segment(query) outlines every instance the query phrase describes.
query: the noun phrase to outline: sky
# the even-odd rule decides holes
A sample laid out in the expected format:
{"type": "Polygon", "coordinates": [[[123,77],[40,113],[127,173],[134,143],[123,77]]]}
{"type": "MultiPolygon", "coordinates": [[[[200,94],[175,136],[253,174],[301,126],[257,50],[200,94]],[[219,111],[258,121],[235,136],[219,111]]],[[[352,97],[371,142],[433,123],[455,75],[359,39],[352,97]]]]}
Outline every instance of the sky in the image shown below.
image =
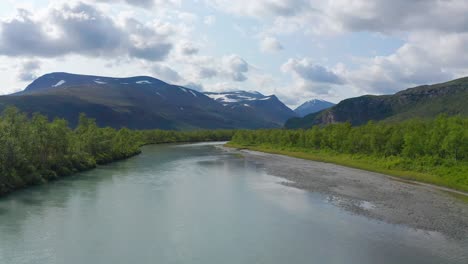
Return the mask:
{"type": "Polygon", "coordinates": [[[337,103],[346,98],[369,94],[390,94],[409,87],[446,81],[468,75],[468,1],[460,0],[218,0],[2,0],[0,6],[0,94],[9,94],[23,89],[36,78],[49,72],[63,72],[118,77],[146,75],[201,91],[255,90],[267,95],[274,94],[289,106],[294,107],[309,99],[322,99],[337,103]]]}

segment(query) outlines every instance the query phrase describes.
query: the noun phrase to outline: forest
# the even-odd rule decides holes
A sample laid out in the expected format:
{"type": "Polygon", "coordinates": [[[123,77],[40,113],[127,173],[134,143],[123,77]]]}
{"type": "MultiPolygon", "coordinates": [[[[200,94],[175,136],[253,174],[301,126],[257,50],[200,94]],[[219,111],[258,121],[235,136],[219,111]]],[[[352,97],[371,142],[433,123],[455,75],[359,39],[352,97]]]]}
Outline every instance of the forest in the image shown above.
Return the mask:
{"type": "Polygon", "coordinates": [[[432,120],[421,120],[415,119],[402,122],[375,122],[371,121],[364,125],[358,126],[352,126],[348,123],[333,124],[321,127],[315,126],[310,129],[290,130],[275,129],[271,130],[243,131],[237,131],[229,145],[236,147],[241,147],[311,159],[335,163],[375,171],[467,191],[468,187],[468,118],[456,116],[452,117],[442,115],[432,120]]]}
{"type": "Polygon", "coordinates": [[[184,132],[155,130],[135,131],[124,128],[117,130],[109,127],[99,128],[96,124],[95,120],[88,118],[82,113],[79,118],[79,125],[72,130],[65,119],[55,119],[51,122],[43,115],[35,114],[30,117],[13,107],[4,110],[0,117],[0,195],[25,186],[39,184],[78,172],[94,168],[99,164],[103,164],[140,154],[140,147],[147,144],[229,140],[234,132],[229,130],[209,131],[192,131],[184,132]]]}

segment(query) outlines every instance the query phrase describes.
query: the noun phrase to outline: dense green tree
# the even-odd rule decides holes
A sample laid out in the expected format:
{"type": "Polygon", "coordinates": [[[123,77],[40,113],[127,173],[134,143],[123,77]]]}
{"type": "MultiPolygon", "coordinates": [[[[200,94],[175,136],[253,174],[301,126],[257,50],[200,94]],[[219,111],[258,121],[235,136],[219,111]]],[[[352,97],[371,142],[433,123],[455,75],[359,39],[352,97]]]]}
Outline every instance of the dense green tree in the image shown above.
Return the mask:
{"type": "Polygon", "coordinates": [[[281,150],[306,153],[313,152],[318,156],[322,155],[328,157],[339,155],[348,161],[353,159],[368,162],[379,162],[379,168],[402,170],[406,171],[428,173],[439,178],[431,178],[428,182],[439,184],[464,190],[468,190],[468,119],[457,116],[453,117],[442,115],[433,120],[410,120],[402,122],[389,123],[385,122],[370,122],[364,125],[352,127],[349,123],[333,124],[321,127],[315,126],[307,130],[291,130],[279,129],[273,130],[237,131],[231,140],[232,145],[250,147],[259,147],[263,149],[281,150]]]}
{"type": "Polygon", "coordinates": [[[468,119],[459,117],[449,117],[442,115],[433,120],[410,120],[400,123],[376,123],[372,121],[362,126],[352,127],[350,123],[331,124],[323,127],[315,126],[307,130],[288,130],[280,129],[247,131],[238,131],[233,135],[232,143],[249,146],[258,145],[281,147],[301,148],[315,150],[330,151],[338,153],[361,154],[383,157],[397,156],[412,159],[426,157],[438,161],[450,159],[457,161],[468,161],[468,119]]]}

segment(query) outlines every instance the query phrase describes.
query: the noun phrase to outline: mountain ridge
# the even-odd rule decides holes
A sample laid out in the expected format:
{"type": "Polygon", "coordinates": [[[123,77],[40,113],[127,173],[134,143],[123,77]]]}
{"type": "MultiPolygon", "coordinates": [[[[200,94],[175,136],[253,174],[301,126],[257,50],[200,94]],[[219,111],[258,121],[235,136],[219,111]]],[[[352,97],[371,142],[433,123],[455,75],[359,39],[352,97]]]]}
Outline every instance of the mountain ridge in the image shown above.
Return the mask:
{"type": "Polygon", "coordinates": [[[285,128],[306,128],[316,125],[322,125],[341,122],[349,122],[354,125],[361,125],[371,120],[378,121],[400,121],[412,118],[432,118],[440,114],[457,115],[468,116],[468,108],[465,103],[468,102],[468,77],[465,77],[446,82],[430,85],[423,85],[403,90],[391,95],[366,95],[358,97],[346,99],[331,108],[300,118],[291,118],[285,124],[285,128]]]}
{"type": "MultiPolygon", "coordinates": [[[[286,120],[295,115],[291,114],[278,119],[274,115],[274,111],[266,115],[257,113],[256,109],[241,105],[236,109],[231,109],[214,100],[203,93],[195,90],[177,85],[173,85],[149,76],[140,76],[120,78],[91,75],[83,75],[60,72],[56,72],[43,75],[35,80],[22,91],[11,95],[0,96],[0,110],[9,105],[15,106],[29,114],[39,112],[51,118],[66,118],[72,127],[76,125],[78,116],[82,112],[95,119],[100,126],[127,127],[134,129],[174,129],[179,130],[194,129],[274,128],[282,126],[286,120]]],[[[275,107],[282,107],[278,103],[275,107]]]]}
{"type": "Polygon", "coordinates": [[[232,92],[205,92],[204,94],[225,106],[235,110],[241,111],[245,110],[245,107],[255,110],[255,114],[260,116],[262,118],[281,123],[288,119],[289,117],[296,116],[296,113],[279,100],[275,95],[264,95],[257,91],[234,91],[232,92]]]}

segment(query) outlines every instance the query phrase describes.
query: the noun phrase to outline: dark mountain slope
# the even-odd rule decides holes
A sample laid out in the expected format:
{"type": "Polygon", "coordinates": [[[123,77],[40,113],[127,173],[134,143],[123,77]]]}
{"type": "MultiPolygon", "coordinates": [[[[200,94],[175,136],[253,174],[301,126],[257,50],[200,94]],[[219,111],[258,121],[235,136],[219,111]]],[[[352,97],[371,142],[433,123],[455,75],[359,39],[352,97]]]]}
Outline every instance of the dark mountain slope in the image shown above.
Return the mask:
{"type": "Polygon", "coordinates": [[[440,114],[459,115],[468,116],[468,77],[440,84],[430,85],[426,85],[408,89],[397,93],[393,95],[373,96],[369,95],[344,100],[332,108],[313,114],[308,115],[302,118],[292,118],[286,122],[285,127],[290,128],[305,128],[320,124],[326,124],[349,121],[354,125],[360,125],[372,120],[400,121],[411,118],[432,118],[440,114]]]}
{"type": "Polygon", "coordinates": [[[144,129],[149,129],[154,128],[154,124],[157,124],[157,127],[163,129],[177,129],[178,125],[174,122],[156,114],[149,114],[136,107],[130,107],[128,112],[124,112],[116,111],[110,107],[100,104],[91,103],[77,98],[67,96],[43,95],[27,95],[23,96],[4,96],[0,97],[0,110],[10,105],[16,106],[23,111],[30,114],[36,112],[42,113],[50,118],[63,118],[69,121],[70,126],[75,127],[78,121],[79,113],[84,113],[88,116],[96,119],[99,126],[103,127],[107,126],[116,127],[126,127],[144,129]]]}
{"type": "Polygon", "coordinates": [[[261,128],[276,127],[280,124],[226,107],[200,92],[175,85],[171,85],[154,78],[145,76],[126,78],[116,78],[70,74],[66,73],[52,73],[43,76],[34,81],[22,92],[11,95],[0,97],[0,109],[12,104],[29,113],[38,112],[45,114],[50,118],[59,117],[65,118],[74,125],[80,112],[84,112],[89,116],[96,119],[100,126],[125,127],[137,129],[149,129],[153,128],[170,129],[191,129],[204,128],[208,129],[225,128],[261,128]]]}

